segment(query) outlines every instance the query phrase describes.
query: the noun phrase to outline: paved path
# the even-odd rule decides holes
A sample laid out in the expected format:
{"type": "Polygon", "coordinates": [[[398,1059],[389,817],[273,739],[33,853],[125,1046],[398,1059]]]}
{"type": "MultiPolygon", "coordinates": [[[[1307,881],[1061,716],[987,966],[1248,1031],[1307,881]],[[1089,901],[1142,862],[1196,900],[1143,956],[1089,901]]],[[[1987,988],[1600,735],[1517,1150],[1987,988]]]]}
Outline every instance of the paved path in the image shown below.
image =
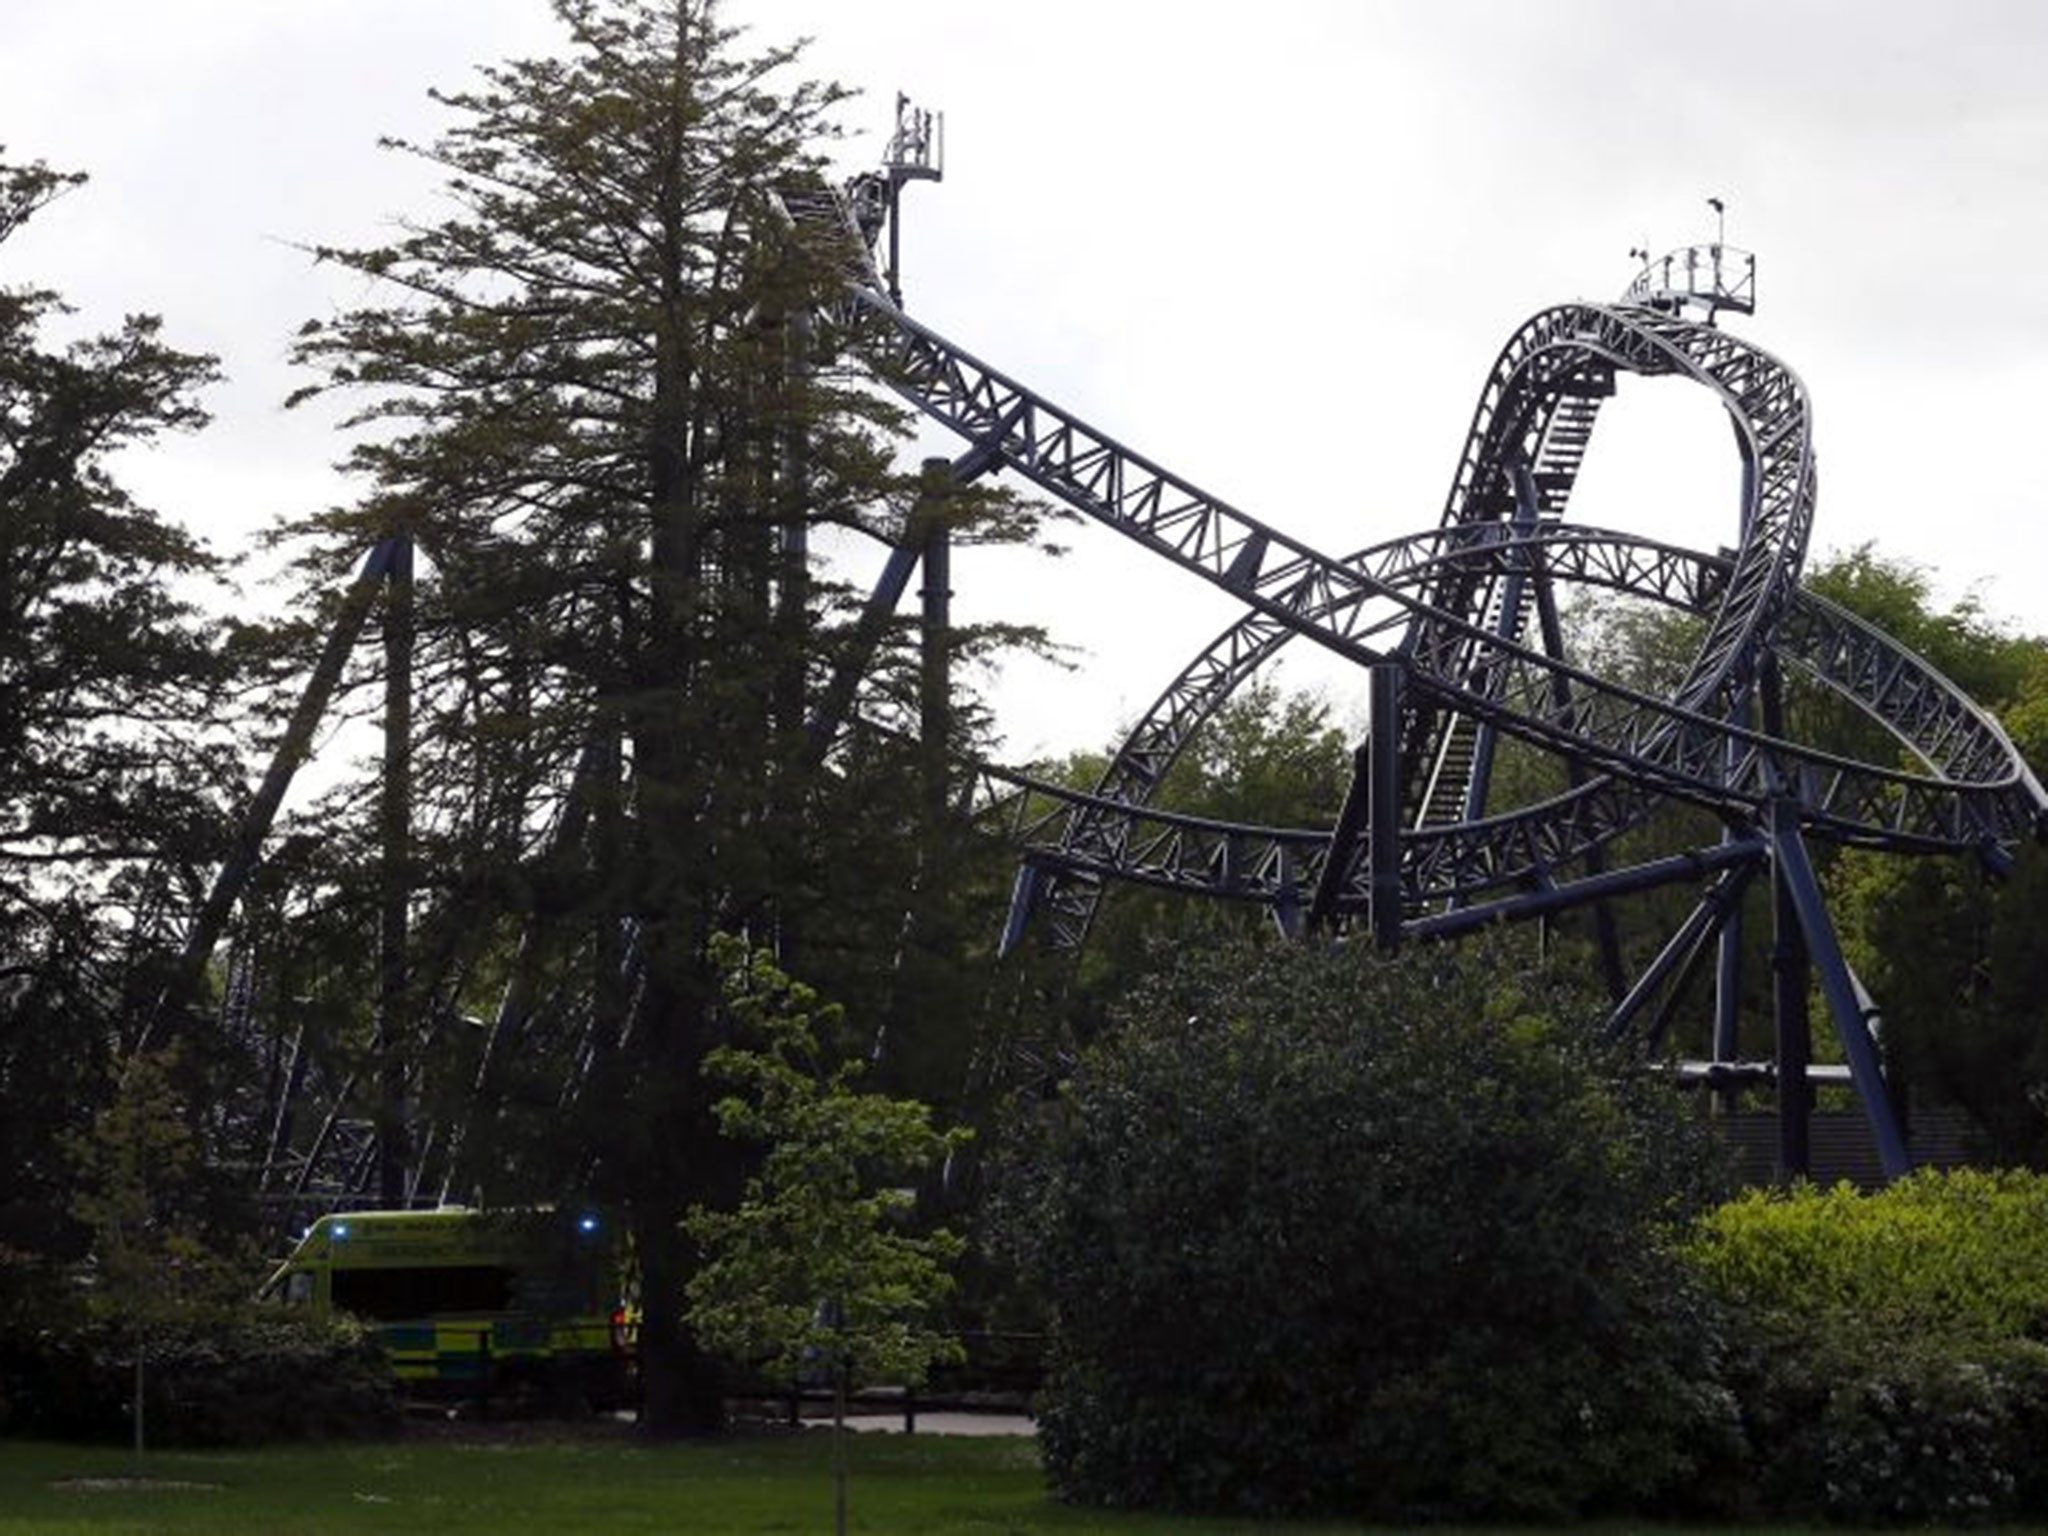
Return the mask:
{"type": "MultiPolygon", "coordinates": [[[[1012,1413],[987,1413],[920,1409],[915,1417],[916,1434],[982,1436],[1028,1436],[1035,1433],[1035,1424],[1029,1416],[1012,1413]]],[[[847,1428],[861,1432],[902,1433],[905,1426],[901,1411],[879,1413],[861,1412],[848,1414],[847,1428]]],[[[806,1413],[804,1421],[807,1425],[830,1423],[830,1415],[816,1416],[806,1413]]]]}

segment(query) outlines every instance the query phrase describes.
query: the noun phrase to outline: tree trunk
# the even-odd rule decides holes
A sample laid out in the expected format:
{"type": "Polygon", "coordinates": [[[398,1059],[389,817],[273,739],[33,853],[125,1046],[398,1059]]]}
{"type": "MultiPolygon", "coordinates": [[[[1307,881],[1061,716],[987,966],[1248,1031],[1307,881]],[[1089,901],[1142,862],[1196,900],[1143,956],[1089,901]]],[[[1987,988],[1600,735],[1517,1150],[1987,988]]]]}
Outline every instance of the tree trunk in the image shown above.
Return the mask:
{"type": "Polygon", "coordinates": [[[639,1337],[642,1401],[639,1424],[642,1435],[653,1440],[711,1436],[725,1428],[720,1364],[699,1349],[682,1316],[681,1296],[687,1277],[686,1243],[679,1226],[681,1208],[672,1203],[652,1200],[635,1206],[635,1236],[640,1264],[642,1318],[639,1337]]]}
{"type": "Polygon", "coordinates": [[[846,1536],[848,1515],[848,1479],[845,1442],[845,1425],[848,1371],[842,1362],[835,1371],[835,1390],[833,1440],[834,1522],[835,1536],[846,1536]]]}

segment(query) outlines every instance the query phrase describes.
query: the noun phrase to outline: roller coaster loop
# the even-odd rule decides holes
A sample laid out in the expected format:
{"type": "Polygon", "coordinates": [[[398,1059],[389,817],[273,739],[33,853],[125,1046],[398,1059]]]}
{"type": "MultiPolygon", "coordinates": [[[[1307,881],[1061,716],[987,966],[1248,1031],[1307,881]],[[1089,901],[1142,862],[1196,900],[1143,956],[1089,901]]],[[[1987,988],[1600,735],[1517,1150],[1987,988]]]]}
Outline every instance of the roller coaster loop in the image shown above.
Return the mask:
{"type": "MultiPolygon", "coordinates": [[[[1335,559],[1203,491],[910,318],[899,304],[897,220],[905,184],[941,174],[934,121],[903,104],[885,176],[775,188],[774,221],[834,277],[817,311],[796,318],[803,348],[840,349],[967,444],[959,459],[927,463],[926,496],[1004,469],[1237,600],[1243,613],[1166,685],[1088,792],[986,762],[932,782],[1023,850],[1003,944],[1081,945],[1112,882],[1129,882],[1263,907],[1286,934],[1346,932],[1385,946],[1448,937],[1503,920],[1590,920],[1614,1001],[1607,1031],[1658,1047],[1710,957],[1715,983],[1712,1051],[1675,1072],[1733,1097],[1744,1085],[1776,1084],[1781,1169],[1804,1171],[1813,1084],[1852,1082],[1888,1175],[1912,1163],[1877,1050],[1877,1006],[1844,959],[1809,851],[1812,841],[1910,854],[1969,852],[1999,871],[2025,837],[2048,838],[2048,795],[1993,718],[1917,655],[1798,583],[1817,497],[1810,408],[1804,386],[1785,364],[1717,324],[1755,308],[1754,259],[1715,243],[1648,261],[1618,302],[1544,308],[1512,333],[1487,374],[1438,524],[1335,559]],[[1370,719],[1344,803],[1329,826],[1263,828],[1181,815],[1153,804],[1176,759],[1236,690],[1298,637],[1362,668],[1370,719]],[[1731,423],[1741,474],[1732,546],[1709,554],[1569,521],[1570,499],[1604,404],[1623,376],[1679,378],[1712,393],[1731,423]],[[1667,610],[1693,639],[1670,685],[1632,686],[1573,655],[1566,598],[1600,592],[1667,610]],[[1772,895],[1771,1055],[1745,1061],[1741,1049],[1743,895],[1760,882],[1772,895]],[[1614,902],[1658,887],[1692,888],[1694,903],[1660,950],[1631,978],[1612,917],[1614,902]],[[1879,761],[1801,737],[1815,700],[1881,745],[1879,761]],[[1816,982],[1840,1040],[1842,1065],[1812,1065],[1807,993],[1816,982]],[[1692,827],[1692,847],[1637,834],[1655,821],[1692,827]]],[[[296,1215],[367,1198],[401,1204],[464,1188],[466,1126],[489,1112],[494,1065],[547,1008],[539,998],[530,927],[484,1035],[467,1111],[445,1128],[402,1124],[407,890],[392,877],[383,908],[376,1086],[345,1073],[314,1096],[298,1035],[271,1050],[277,1102],[264,1112],[259,1187],[296,1215]],[[375,1117],[350,1106],[371,1092],[375,1117]]],[[[183,1006],[259,863],[263,841],[378,596],[385,599],[388,764],[382,816],[387,869],[404,868],[408,792],[402,776],[411,547],[393,535],[367,554],[156,1011],[183,1006]]],[[[813,758],[829,753],[883,625],[921,564],[929,693],[941,699],[949,580],[943,518],[912,515],[895,542],[847,660],[811,703],[813,758]]],[[[574,786],[549,840],[550,857],[586,836],[574,786]]],[[[249,1006],[247,968],[230,965],[229,1023],[249,1006]]],[[[625,933],[606,960],[629,985],[637,939],[625,933]]],[[[551,1024],[587,1041],[593,1022],[551,1024]]]]}
{"type": "Polygon", "coordinates": [[[1844,960],[1807,851],[1810,839],[1908,853],[1968,851],[2001,869],[2022,837],[2048,837],[2048,795],[1993,718],[1925,662],[1865,622],[1798,586],[1817,494],[1807,393],[1791,369],[1715,323],[1720,312],[1754,310],[1754,258],[1714,244],[1648,262],[1618,304],[1569,303],[1540,311],[1511,335],[1486,379],[1438,527],[1336,559],[1208,494],[908,317],[883,289],[861,232],[832,188],[783,188],[788,223],[845,281],[826,322],[904,399],[966,440],[961,479],[1003,468],[1242,602],[1246,612],[1175,677],[1131,731],[1092,794],[984,765],[979,799],[1025,849],[1005,945],[1041,924],[1057,948],[1083,942],[1108,882],[1126,880],[1268,906],[1284,930],[1355,926],[1385,945],[1587,906],[1594,913],[1617,1002],[1608,1028],[1659,1039],[1707,954],[1719,954],[1714,1058],[1689,1074],[1716,1081],[1778,1079],[1782,1164],[1804,1168],[1808,1085],[1835,1075],[1807,1065],[1805,974],[1815,971],[1887,1173],[1903,1174],[1911,1160],[1878,1062],[1875,1006],[1844,960]],[[1346,804],[1332,827],[1270,829],[1175,815],[1148,804],[1182,749],[1239,685],[1299,636],[1366,669],[1372,710],[1346,804]],[[1742,485],[1733,550],[1705,554],[1566,522],[1569,499],[1603,403],[1622,375],[1679,377],[1714,393],[1734,428],[1742,485]],[[1559,588],[1600,588],[1686,614],[1699,635],[1681,680],[1656,696],[1573,663],[1563,637],[1559,588]],[[1741,889],[1766,876],[1781,918],[1773,1062],[1735,1060],[1741,889]],[[1702,886],[1694,913],[1633,985],[1624,980],[1606,902],[1674,881],[1702,886]],[[1908,766],[1849,757],[1799,740],[1785,727],[1788,674],[1881,727],[1908,766]],[[1709,846],[1631,861],[1625,836],[1671,802],[1701,807],[1724,828],[1709,846]],[[1495,810],[1494,770],[1504,738],[1522,742],[1552,766],[1552,790],[1495,810]]]}

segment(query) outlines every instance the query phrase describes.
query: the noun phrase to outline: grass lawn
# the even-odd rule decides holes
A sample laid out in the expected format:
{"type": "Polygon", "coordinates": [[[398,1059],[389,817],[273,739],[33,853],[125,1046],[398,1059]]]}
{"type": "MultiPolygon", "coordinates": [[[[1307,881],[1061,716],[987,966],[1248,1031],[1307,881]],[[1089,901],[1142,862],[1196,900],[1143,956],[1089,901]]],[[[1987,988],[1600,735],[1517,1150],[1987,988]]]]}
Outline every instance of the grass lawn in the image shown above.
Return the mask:
{"type": "MultiPolygon", "coordinates": [[[[384,1443],[281,1448],[239,1453],[151,1453],[140,1471],[154,1486],[133,1486],[137,1468],[121,1449],[0,1442],[0,1536],[165,1531],[502,1533],[508,1531],[819,1532],[832,1526],[828,1435],[813,1433],[743,1438],[712,1445],[648,1448],[617,1437],[526,1434],[507,1439],[412,1438],[384,1443]]],[[[938,1536],[942,1533],[1153,1532],[1192,1536],[1251,1530],[1294,1535],[1356,1529],[1328,1524],[1250,1526],[1243,1522],[1112,1514],[1061,1507],[1046,1499],[1032,1440],[869,1434],[852,1439],[851,1526],[891,1536],[938,1536]]],[[[1741,1536],[1772,1536],[1761,1528],[1745,1528],[1741,1536]]],[[[1659,1536],[1687,1536],[1673,1526],[1659,1536]]]]}

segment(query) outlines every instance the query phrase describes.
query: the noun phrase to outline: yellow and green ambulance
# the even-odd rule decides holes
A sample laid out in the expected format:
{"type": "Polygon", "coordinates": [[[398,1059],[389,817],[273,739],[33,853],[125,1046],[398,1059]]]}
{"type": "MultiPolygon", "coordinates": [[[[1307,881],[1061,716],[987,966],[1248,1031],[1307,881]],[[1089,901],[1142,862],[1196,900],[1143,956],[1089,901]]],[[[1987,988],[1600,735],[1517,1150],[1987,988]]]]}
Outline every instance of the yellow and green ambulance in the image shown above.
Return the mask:
{"type": "Polygon", "coordinates": [[[318,1219],[263,1288],[265,1298],[325,1315],[347,1312],[371,1328],[406,1391],[428,1398],[532,1390],[562,1402],[581,1400],[601,1409],[626,1405],[636,1386],[638,1313],[632,1301],[626,1248],[606,1215],[591,1211],[444,1209],[334,1213],[318,1219]]]}

